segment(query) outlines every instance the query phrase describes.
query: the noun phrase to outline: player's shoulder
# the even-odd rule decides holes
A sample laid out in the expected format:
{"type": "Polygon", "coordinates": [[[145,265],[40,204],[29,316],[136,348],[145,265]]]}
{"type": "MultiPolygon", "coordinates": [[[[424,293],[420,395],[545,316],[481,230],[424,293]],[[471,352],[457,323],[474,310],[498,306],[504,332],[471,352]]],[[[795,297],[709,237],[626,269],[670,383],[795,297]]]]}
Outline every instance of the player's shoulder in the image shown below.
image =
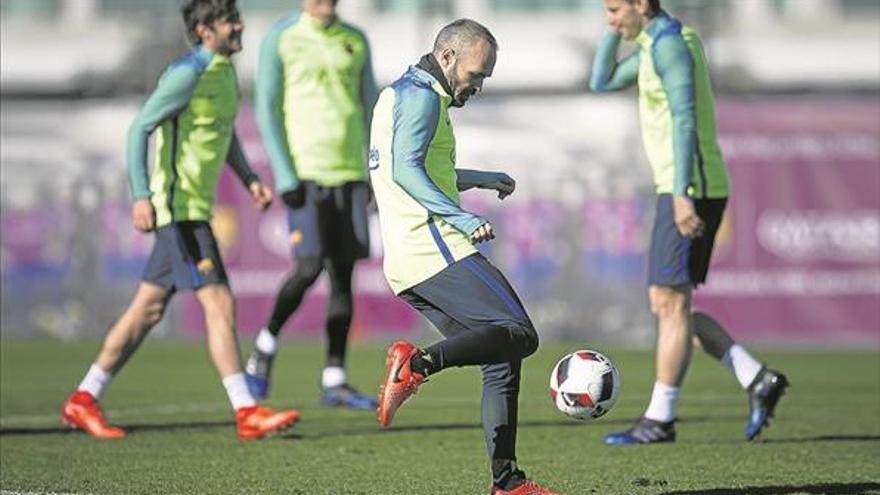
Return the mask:
{"type": "Polygon", "coordinates": [[[674,43],[683,41],[682,33],[683,31],[683,25],[679,20],[667,15],[664,13],[656,18],[650,28],[652,41],[652,49],[656,49],[659,45],[671,42],[674,43]]]}
{"type": "Polygon", "coordinates": [[[388,88],[394,91],[395,103],[408,108],[417,109],[421,112],[432,111],[439,107],[440,100],[440,96],[433,86],[434,80],[428,73],[417,67],[413,66],[388,88]]]}
{"type": "Polygon", "coordinates": [[[278,20],[271,25],[266,35],[265,39],[270,39],[279,37],[283,32],[297,24],[301,17],[301,12],[298,10],[294,10],[278,20]]]}
{"type": "Polygon", "coordinates": [[[195,47],[187,53],[172,62],[167,68],[161,79],[172,79],[182,84],[190,83],[194,84],[211,63],[213,56],[210,52],[200,47],[195,47]]]}
{"type": "Polygon", "coordinates": [[[359,40],[364,43],[367,43],[367,37],[365,32],[360,28],[346,21],[340,20],[338,21],[340,29],[341,29],[348,35],[359,40]]]}

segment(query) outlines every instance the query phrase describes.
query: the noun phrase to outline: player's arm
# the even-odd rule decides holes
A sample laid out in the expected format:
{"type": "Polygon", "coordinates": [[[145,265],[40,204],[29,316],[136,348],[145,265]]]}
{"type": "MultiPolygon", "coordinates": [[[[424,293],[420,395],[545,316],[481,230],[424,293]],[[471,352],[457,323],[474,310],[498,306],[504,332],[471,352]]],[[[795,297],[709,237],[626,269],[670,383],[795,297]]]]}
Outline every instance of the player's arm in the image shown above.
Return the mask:
{"type": "Polygon", "coordinates": [[[236,132],[233,130],[227,158],[227,162],[233,170],[242,183],[249,191],[257,207],[261,209],[266,209],[271,204],[272,196],[271,190],[261,183],[259,176],[251,169],[236,132]]]}
{"type": "Polygon", "coordinates": [[[464,234],[472,237],[488,221],[464,210],[439,189],[429,176],[425,167],[425,161],[429,145],[435,133],[439,114],[439,97],[433,91],[414,91],[398,96],[402,99],[396,104],[394,112],[392,155],[392,179],[405,191],[431,213],[438,216],[464,234]]]}
{"type": "Polygon", "coordinates": [[[465,191],[474,188],[485,189],[489,189],[498,191],[498,197],[502,200],[514,192],[516,185],[515,180],[504,172],[494,172],[465,169],[457,169],[457,187],[459,191],[465,191]]]}
{"type": "Polygon", "coordinates": [[[360,100],[363,107],[365,121],[368,133],[370,128],[373,110],[378,97],[378,90],[372,65],[372,58],[370,46],[365,36],[364,41],[366,49],[365,54],[365,61],[362,69],[360,81],[360,100]]]}
{"type": "Polygon", "coordinates": [[[178,64],[168,69],[160,79],[156,88],[146,101],[129,129],[127,143],[127,167],[132,196],[134,200],[133,209],[133,223],[137,229],[145,232],[152,230],[155,224],[155,214],[149,200],[151,194],[149,188],[149,174],[147,164],[147,154],[149,137],[160,123],[178,114],[188,105],[199,77],[194,67],[184,64],[178,64]]]}
{"type": "Polygon", "coordinates": [[[638,49],[618,63],[617,53],[621,38],[620,34],[613,32],[605,32],[599,44],[593,65],[589,85],[592,91],[597,92],[613,91],[623,89],[635,83],[637,79],[640,60],[640,53],[638,49]]]}
{"type": "Polygon", "coordinates": [[[671,116],[674,172],[673,187],[674,211],[676,222],[681,233],[688,237],[700,236],[703,224],[698,217],[688,196],[688,189],[691,179],[693,158],[697,144],[694,63],[688,47],[678,31],[659,36],[655,41],[652,50],[655,70],[660,78],[669,103],[671,116]]]}
{"type": "Polygon", "coordinates": [[[302,206],[303,192],[288,145],[283,112],[283,65],[278,50],[278,41],[284,26],[280,24],[271,29],[261,45],[255,81],[255,115],[264,147],[267,153],[273,174],[276,190],[288,206],[295,208],[302,206]]]}

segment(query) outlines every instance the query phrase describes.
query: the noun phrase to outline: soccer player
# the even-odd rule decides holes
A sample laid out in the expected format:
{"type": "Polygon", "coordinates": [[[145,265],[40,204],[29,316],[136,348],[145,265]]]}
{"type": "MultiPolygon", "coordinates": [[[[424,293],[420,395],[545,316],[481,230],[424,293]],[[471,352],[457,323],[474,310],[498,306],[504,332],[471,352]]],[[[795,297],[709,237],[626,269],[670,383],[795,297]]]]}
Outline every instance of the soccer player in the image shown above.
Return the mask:
{"type": "Polygon", "coordinates": [[[726,205],[729,189],[726,167],[717,142],[713,98],[705,54],[697,34],[661,9],[660,0],[604,0],[610,29],[601,39],[589,85],[593,91],[614,91],[637,83],[644,145],[653,171],[657,194],[656,213],[649,258],[649,297],[651,310],[657,318],[656,378],[650,403],[643,416],[629,430],[605,435],[606,445],[674,442],[676,413],[680,390],[691,356],[694,337],[702,348],[729,368],[750,397],[750,409],[745,434],[748,441],[756,438],[766,426],[788,384],[783,374],[765,367],[745,349],[733,341],[726,330],[707,313],[691,310],[691,291],[705,281],[715,237],[726,205]],[[638,49],[620,62],[615,59],[621,38],[638,43],[638,49]]]}
{"type": "Polygon", "coordinates": [[[446,338],[422,350],[405,341],[394,342],[388,350],[387,371],[379,396],[378,420],[383,427],[389,427],[397,409],[427,378],[449,367],[479,365],[483,373],[482,419],[493,478],[492,495],[550,495],[554,493],[528,479],[516,464],[517,407],[522,359],[537,351],[539,337],[516,293],[499,270],[478,252],[474,245],[495,238],[493,227],[487,220],[460,207],[459,192],[473,188],[496,190],[501,200],[515,191],[515,181],[504,173],[456,169],[455,135],[448,114],[449,107],[461,107],[481,89],[485,79],[492,75],[496,59],[497,42],[488,29],[473,20],[460,19],[441,29],[431,51],[380,95],[373,114],[369,168],[379,211],[385,256],[383,270],[393,291],[431,321],[446,338]]]}
{"type": "Polygon", "coordinates": [[[169,301],[177,290],[194,290],[205,314],[209,350],[236,416],[238,435],[242,440],[258,438],[298,421],[299,412],[292,410],[278,412],[257,405],[246,384],[234,326],[234,300],[209,222],[217,183],[223,164],[228,162],[261,209],[268,208],[273,194],[250,169],[233,127],[240,103],[236,74],[229,57],[240,50],[243,26],[234,0],[188,0],[181,11],[195,49],[169,66],[128,132],[128,170],[134,199],[132,216],[134,227],[141,232],[155,232],[155,243],[141,282],[129,307],[106,335],[98,356],[75,392],[67,399],[60,414],[63,422],[99,438],[124,437],[124,430],[109,426],[97,402],[115,374],[119,372],[150,330],[161,319],[169,301]],[[155,172],[150,179],[146,163],[148,138],[159,127],[155,172]]]}
{"type": "Polygon", "coordinates": [[[297,264],[279,289],[270,318],[256,338],[254,350],[246,365],[248,382],[255,396],[265,397],[269,392],[271,364],[279,348],[277,338],[287,320],[298,308],[306,292],[325,269],[331,284],[326,320],[327,354],[321,380],[323,405],[374,411],[377,405],[373,397],[362,395],[349,384],[345,368],[346,349],[353,308],[352,273],[356,261],[368,256],[369,245],[366,208],[370,192],[366,179],[367,130],[376,93],[367,40],[362,32],[337,18],[335,0],[303,0],[301,12],[291,14],[274,25],[262,43],[256,80],[255,111],[264,144],[269,156],[277,190],[287,208],[290,240],[297,264]]]}

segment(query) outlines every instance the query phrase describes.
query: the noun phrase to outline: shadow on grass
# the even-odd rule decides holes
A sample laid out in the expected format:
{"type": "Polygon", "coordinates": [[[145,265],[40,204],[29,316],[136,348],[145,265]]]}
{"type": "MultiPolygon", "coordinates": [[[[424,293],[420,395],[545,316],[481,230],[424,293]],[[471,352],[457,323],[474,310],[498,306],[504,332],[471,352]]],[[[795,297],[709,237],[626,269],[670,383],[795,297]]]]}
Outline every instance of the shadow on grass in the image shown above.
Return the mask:
{"type": "Polygon", "coordinates": [[[863,482],[859,483],[826,483],[803,485],[757,486],[753,486],[738,488],[720,488],[664,492],[658,495],[793,495],[797,494],[818,495],[874,495],[880,493],[880,483],[870,482],[863,482]]]}
{"type": "MultiPolygon", "coordinates": [[[[349,428],[336,428],[331,431],[305,432],[295,429],[279,435],[283,438],[315,440],[352,435],[388,434],[433,431],[482,430],[482,425],[477,421],[464,423],[437,423],[396,426],[384,431],[377,425],[349,428]]],[[[149,424],[117,424],[128,432],[164,432],[180,430],[198,430],[236,427],[233,421],[194,421],[188,422],[149,424]]],[[[635,419],[629,418],[604,419],[599,422],[584,422],[561,418],[556,420],[523,421],[519,423],[520,428],[563,427],[573,428],[594,425],[598,428],[615,427],[628,427],[635,419]]],[[[60,425],[56,427],[16,427],[0,428],[0,436],[19,436],[64,434],[76,431],[60,425]]],[[[681,422],[685,423],[703,423],[721,420],[716,416],[710,417],[689,417],[681,422]]],[[[816,437],[813,441],[830,440],[845,440],[857,437],[816,437]]],[[[775,442],[811,441],[810,439],[782,439],[775,442]]],[[[875,440],[879,437],[867,437],[866,440],[875,440]]]]}
{"type": "Polygon", "coordinates": [[[821,436],[793,438],[765,439],[761,443],[801,443],[824,442],[838,442],[843,441],[866,442],[876,442],[880,441],[880,435],[821,435],[821,436]]]}
{"type": "MultiPolygon", "coordinates": [[[[200,422],[188,422],[157,424],[143,424],[121,425],[127,432],[169,431],[182,430],[193,430],[223,428],[235,428],[235,423],[231,421],[220,421],[206,422],[202,421],[200,422]]],[[[24,427],[4,428],[0,429],[0,436],[54,435],[52,434],[83,433],[79,430],[75,430],[64,426],[56,427],[24,427]]]]}

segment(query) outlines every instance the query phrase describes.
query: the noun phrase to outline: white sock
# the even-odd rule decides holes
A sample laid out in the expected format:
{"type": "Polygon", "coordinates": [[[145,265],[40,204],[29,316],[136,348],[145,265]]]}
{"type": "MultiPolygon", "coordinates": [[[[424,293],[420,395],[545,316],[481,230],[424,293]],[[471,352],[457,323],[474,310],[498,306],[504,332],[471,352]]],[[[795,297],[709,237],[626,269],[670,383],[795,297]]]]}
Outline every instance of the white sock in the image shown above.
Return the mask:
{"type": "Polygon", "coordinates": [[[747,389],[757,376],[764,366],[758,361],[743,347],[738,344],[734,344],[728,350],[722,358],[722,364],[733,372],[743,389],[747,389]]]}
{"type": "Polygon", "coordinates": [[[332,366],[330,367],[324,367],[322,374],[322,388],[328,388],[337,387],[347,383],[347,378],[345,368],[332,366]]]}
{"type": "Polygon", "coordinates": [[[664,384],[665,383],[655,382],[650,403],[644,415],[645,417],[656,421],[667,422],[676,419],[678,401],[680,392],[680,388],[664,384]]]}
{"type": "Polygon", "coordinates": [[[277,352],[278,343],[277,345],[277,337],[270,332],[267,328],[263,328],[258,334],[255,342],[255,346],[261,353],[273,355],[277,352]]]}
{"type": "Polygon", "coordinates": [[[95,400],[98,400],[109,383],[112,378],[111,374],[105,371],[95,364],[92,364],[81,383],[76,390],[85,391],[91,394],[95,400]]]}
{"type": "Polygon", "coordinates": [[[256,401],[251,394],[249,390],[243,373],[239,372],[225,377],[221,380],[224,386],[233,409],[237,410],[244,407],[250,407],[256,405],[256,401]]]}

